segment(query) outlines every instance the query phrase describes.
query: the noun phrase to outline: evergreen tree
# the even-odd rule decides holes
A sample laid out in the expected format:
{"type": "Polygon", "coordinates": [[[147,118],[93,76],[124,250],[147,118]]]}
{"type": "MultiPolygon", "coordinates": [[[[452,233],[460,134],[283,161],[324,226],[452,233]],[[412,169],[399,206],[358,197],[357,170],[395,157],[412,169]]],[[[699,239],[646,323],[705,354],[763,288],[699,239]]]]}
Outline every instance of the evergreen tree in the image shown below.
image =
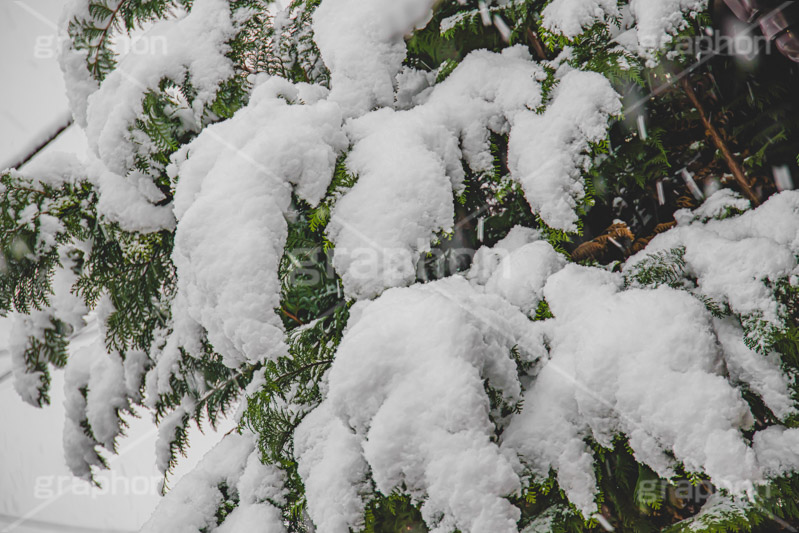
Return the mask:
{"type": "Polygon", "coordinates": [[[284,10],[266,0],[75,0],[68,9],[62,63],[75,119],[90,139],[88,161],[57,154],[2,174],[0,309],[16,316],[12,353],[16,388],[29,404],[48,404],[49,367],[67,368],[66,458],[73,473],[92,482],[133,416],[151,412],[159,427],[158,464],[165,476],[165,498],[144,530],[308,532],[777,531],[799,525],[799,384],[799,197],[788,183],[797,170],[797,67],[776,52],[751,60],[699,46],[729,13],[704,1],[508,0],[293,0],[284,10]],[[239,423],[189,476],[170,488],[168,475],[187,447],[188,424],[213,425],[228,415],[239,423]],[[100,325],[97,347],[69,356],[69,338],[90,317],[100,325]],[[114,41],[128,32],[149,40],[148,51],[117,56],[114,41]]]}

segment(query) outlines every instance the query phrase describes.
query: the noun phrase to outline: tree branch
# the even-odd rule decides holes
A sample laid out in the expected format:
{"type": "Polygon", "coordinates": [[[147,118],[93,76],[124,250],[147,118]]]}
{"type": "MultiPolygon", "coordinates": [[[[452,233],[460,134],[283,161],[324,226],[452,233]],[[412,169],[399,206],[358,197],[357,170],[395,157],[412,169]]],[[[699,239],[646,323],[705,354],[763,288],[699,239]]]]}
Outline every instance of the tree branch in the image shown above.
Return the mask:
{"type": "Polygon", "coordinates": [[[47,137],[25,153],[9,164],[4,168],[9,168],[18,169],[30,161],[41,152],[67,129],[73,124],[74,119],[70,116],[66,122],[60,125],[51,133],[47,137]]]}
{"type": "Polygon", "coordinates": [[[693,88],[689,79],[686,77],[680,80],[683,89],[694,106],[697,110],[708,134],[717,148],[719,149],[732,174],[739,186],[755,207],[761,203],[752,189],[746,177],[745,172],[724,141],[719,131],[710,121],[706,112],[693,88]]]}

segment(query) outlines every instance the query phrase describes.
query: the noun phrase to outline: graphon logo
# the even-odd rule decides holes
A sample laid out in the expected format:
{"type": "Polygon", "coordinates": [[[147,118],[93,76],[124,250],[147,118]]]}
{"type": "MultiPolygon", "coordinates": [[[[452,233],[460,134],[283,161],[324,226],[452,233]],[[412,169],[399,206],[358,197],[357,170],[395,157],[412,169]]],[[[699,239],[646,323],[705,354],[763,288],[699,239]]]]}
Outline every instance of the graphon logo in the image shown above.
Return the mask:
{"type": "MultiPolygon", "coordinates": [[[[150,56],[162,56],[167,54],[168,46],[168,39],[164,36],[141,36],[129,39],[122,39],[115,41],[113,49],[121,58],[127,55],[150,56]]],[[[33,54],[36,59],[51,59],[56,58],[60,55],[63,43],[56,34],[45,34],[37,37],[34,47],[33,54]]]]}
{"type": "Polygon", "coordinates": [[[722,490],[728,494],[747,497],[752,499],[768,497],[771,489],[770,485],[756,486],[750,482],[734,483],[727,483],[717,480],[714,484],[707,480],[701,480],[694,482],[685,479],[669,482],[662,479],[641,480],[636,488],[636,499],[642,502],[657,502],[669,499],[677,500],[683,503],[690,503],[700,507],[705,503],[718,491],[722,490]]]}
{"type": "Polygon", "coordinates": [[[35,481],[34,490],[34,497],[38,499],[50,499],[68,494],[95,498],[107,495],[144,496],[160,495],[160,485],[162,480],[161,476],[124,476],[112,472],[95,477],[97,484],[92,484],[80,479],[70,476],[38,476],[35,481]]]}
{"type": "Polygon", "coordinates": [[[727,35],[715,30],[708,34],[680,38],[674,41],[673,52],[674,54],[697,58],[710,55],[733,56],[749,59],[754,58],[758,53],[769,54],[773,52],[773,42],[763,35],[740,32],[735,35],[727,35]]]}

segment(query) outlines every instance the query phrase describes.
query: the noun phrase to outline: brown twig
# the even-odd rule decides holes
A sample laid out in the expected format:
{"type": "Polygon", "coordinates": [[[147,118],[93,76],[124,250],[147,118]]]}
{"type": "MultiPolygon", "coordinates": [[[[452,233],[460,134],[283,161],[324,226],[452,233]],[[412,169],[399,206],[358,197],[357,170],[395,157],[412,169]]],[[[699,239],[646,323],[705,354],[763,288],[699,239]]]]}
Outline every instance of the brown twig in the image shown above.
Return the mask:
{"type": "Polygon", "coordinates": [[[109,35],[116,20],[116,18],[126,0],[121,0],[117,6],[113,10],[109,18],[108,24],[104,27],[100,28],[101,34],[94,57],[94,64],[92,67],[93,73],[97,79],[100,75],[99,66],[99,58],[102,48],[107,40],[109,35]]]}
{"type": "Polygon", "coordinates": [[[727,145],[724,141],[719,131],[710,121],[706,112],[693,88],[689,79],[686,77],[680,81],[683,89],[694,106],[697,110],[708,134],[715,145],[720,151],[728,167],[739,186],[745,194],[755,206],[759,205],[760,201],[752,189],[740,164],[734,156],[727,145]]]}
{"type": "Polygon", "coordinates": [[[549,56],[543,42],[540,38],[538,34],[529,28],[526,28],[526,34],[527,38],[530,44],[533,48],[536,53],[537,58],[541,61],[548,60],[549,56]]]}
{"type": "MultiPolygon", "coordinates": [[[[18,169],[27,163],[31,161],[34,157],[40,153],[73,124],[73,119],[71,116],[65,123],[61,125],[27,153],[20,157],[15,161],[8,165],[8,168],[18,169]]],[[[39,193],[41,191],[31,191],[39,193]]],[[[16,188],[23,189],[22,187],[18,187],[16,188]]]]}
{"type": "Polygon", "coordinates": [[[288,311],[284,308],[281,308],[281,311],[288,317],[292,319],[302,326],[305,323],[296,316],[288,311]]]}

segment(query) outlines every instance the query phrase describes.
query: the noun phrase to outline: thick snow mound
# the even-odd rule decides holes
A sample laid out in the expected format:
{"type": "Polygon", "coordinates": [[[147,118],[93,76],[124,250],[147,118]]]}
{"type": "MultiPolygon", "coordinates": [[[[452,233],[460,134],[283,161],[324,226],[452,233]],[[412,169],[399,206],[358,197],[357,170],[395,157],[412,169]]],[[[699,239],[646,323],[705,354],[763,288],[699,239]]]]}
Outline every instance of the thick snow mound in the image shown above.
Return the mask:
{"type": "Polygon", "coordinates": [[[609,119],[621,113],[620,97],[606,78],[596,73],[573,70],[565,74],[554,91],[551,100],[543,114],[529,112],[518,115],[510,135],[508,151],[508,164],[512,177],[522,185],[525,195],[533,210],[551,227],[572,232],[577,231],[578,216],[576,211],[585,196],[582,174],[590,165],[590,146],[606,139],[609,119]]]}
{"type": "Polygon", "coordinates": [[[394,79],[399,72],[406,55],[404,37],[416,27],[423,27],[432,15],[433,0],[375,0],[365,3],[359,0],[325,0],[315,12],[313,20],[314,39],[318,46],[324,62],[331,72],[332,100],[340,103],[347,116],[359,116],[376,107],[389,106],[394,103],[394,79]]]}
{"type": "Polygon", "coordinates": [[[318,203],[330,182],[338,153],[346,147],[346,139],[341,131],[341,114],[338,106],[324,100],[304,104],[299,103],[317,92],[309,86],[295,86],[279,78],[271,78],[256,89],[249,104],[228,121],[211,126],[173,157],[174,165],[170,170],[179,177],[175,198],[175,212],[178,219],[173,257],[178,271],[179,302],[185,303],[182,311],[207,330],[209,340],[224,357],[227,365],[235,368],[246,361],[262,361],[286,353],[282,323],[273,310],[280,306],[280,285],[278,269],[288,231],[286,217],[290,215],[292,191],[312,205],[318,203]]]}
{"type": "MultiPolygon", "coordinates": [[[[299,464],[320,465],[304,469],[306,486],[315,487],[333,473],[335,464],[358,464],[351,454],[360,449],[378,490],[385,494],[404,486],[414,498],[425,499],[421,512],[432,531],[515,532],[519,511],[503,497],[518,493],[522,485],[511,464],[493,441],[492,409],[484,385],[485,380],[509,403],[517,402],[521,393],[516,364],[511,355],[514,346],[538,346],[530,321],[517,309],[496,296],[484,294],[462,278],[456,277],[420,286],[390,290],[373,302],[357,304],[329,375],[329,394],[318,411],[333,414],[336,438],[322,448],[302,446],[299,464]]],[[[310,509],[321,533],[347,531],[340,517],[322,510],[334,508],[335,503],[350,509],[361,505],[354,489],[340,485],[341,475],[338,479],[327,491],[315,490],[308,493],[310,509]]],[[[305,444],[310,430],[324,419],[320,414],[299,429],[295,437],[305,444]]],[[[537,356],[523,350],[520,357],[533,361],[537,356]]]]}
{"type": "Polygon", "coordinates": [[[519,113],[530,113],[542,103],[539,79],[543,71],[520,46],[516,46],[497,54],[483,50],[470,53],[446,80],[432,89],[424,102],[409,110],[394,111],[386,108],[365,115],[349,123],[347,129],[353,148],[347,158],[348,171],[358,176],[358,182],[336,204],[327,230],[330,240],[335,243],[334,265],[342,277],[346,294],[359,298],[372,298],[387,288],[412,284],[416,277],[416,264],[421,254],[430,250],[431,243],[438,234],[452,232],[454,223],[454,195],[464,190],[464,173],[461,160],[465,160],[475,173],[488,172],[493,160],[489,143],[489,132],[508,133],[519,113]]]}
{"type": "MultiPolygon", "coordinates": [[[[467,276],[388,290],[378,300],[357,303],[330,373],[326,400],[296,433],[302,474],[309,489],[309,510],[321,531],[337,532],[360,523],[368,471],[377,489],[386,494],[401,486],[422,503],[423,517],[435,531],[511,531],[515,512],[503,497],[518,491],[522,479],[546,478],[554,469],[560,486],[585,517],[596,513],[593,451],[586,440],[611,448],[617,435],[625,435],[636,458],[666,479],[674,476],[678,462],[688,471],[707,474],[712,482],[736,495],[750,495],[754,485],[799,467],[796,454],[788,453],[796,438],[793,430],[775,427],[757,433],[751,446],[742,432],[753,429],[754,419],[740,389],[746,385],[781,419],[796,413],[790,382],[776,353],[763,356],[744,344],[744,331],[737,316],[713,317],[703,299],[701,274],[698,295],[687,288],[629,286],[624,274],[566,263],[534,230],[517,226],[493,248],[481,247],[467,276]],[[511,405],[524,398],[522,412],[500,419],[485,393],[486,382],[511,405]],[[545,301],[555,318],[530,322],[540,302],[545,301]],[[500,435],[498,449],[490,435],[500,435]]],[[[685,222],[657,238],[643,254],[685,243],[683,237],[699,230],[736,241],[766,234],[777,218],[790,228],[772,233],[771,244],[783,254],[773,253],[758,272],[775,279],[796,270],[796,193],[784,193],[750,213],[701,224],[706,209],[680,215],[685,222]]],[[[711,254],[717,249],[697,241],[695,253],[711,254]]],[[[726,265],[741,280],[739,262],[726,265]]],[[[684,254],[693,274],[692,256],[684,254]]],[[[642,259],[634,256],[625,270],[642,259]]]]}
{"type": "Polygon", "coordinates": [[[578,508],[588,517],[595,511],[593,455],[584,438],[590,437],[603,446],[611,447],[614,435],[626,434],[637,459],[653,468],[659,475],[671,478],[673,463],[664,452],[670,452],[691,471],[705,471],[715,480],[734,488],[761,478],[753,452],[745,444],[740,430],[749,428],[754,421],[739,391],[723,377],[723,361],[712,327],[711,317],[700,302],[687,293],[664,287],[653,290],[622,290],[622,277],[599,269],[569,265],[550,278],[543,292],[555,318],[542,323],[550,349],[550,358],[525,394],[524,411],[514,418],[503,437],[503,448],[517,451],[523,463],[540,476],[547,477],[551,468],[557,470],[559,484],[578,508]]]}

